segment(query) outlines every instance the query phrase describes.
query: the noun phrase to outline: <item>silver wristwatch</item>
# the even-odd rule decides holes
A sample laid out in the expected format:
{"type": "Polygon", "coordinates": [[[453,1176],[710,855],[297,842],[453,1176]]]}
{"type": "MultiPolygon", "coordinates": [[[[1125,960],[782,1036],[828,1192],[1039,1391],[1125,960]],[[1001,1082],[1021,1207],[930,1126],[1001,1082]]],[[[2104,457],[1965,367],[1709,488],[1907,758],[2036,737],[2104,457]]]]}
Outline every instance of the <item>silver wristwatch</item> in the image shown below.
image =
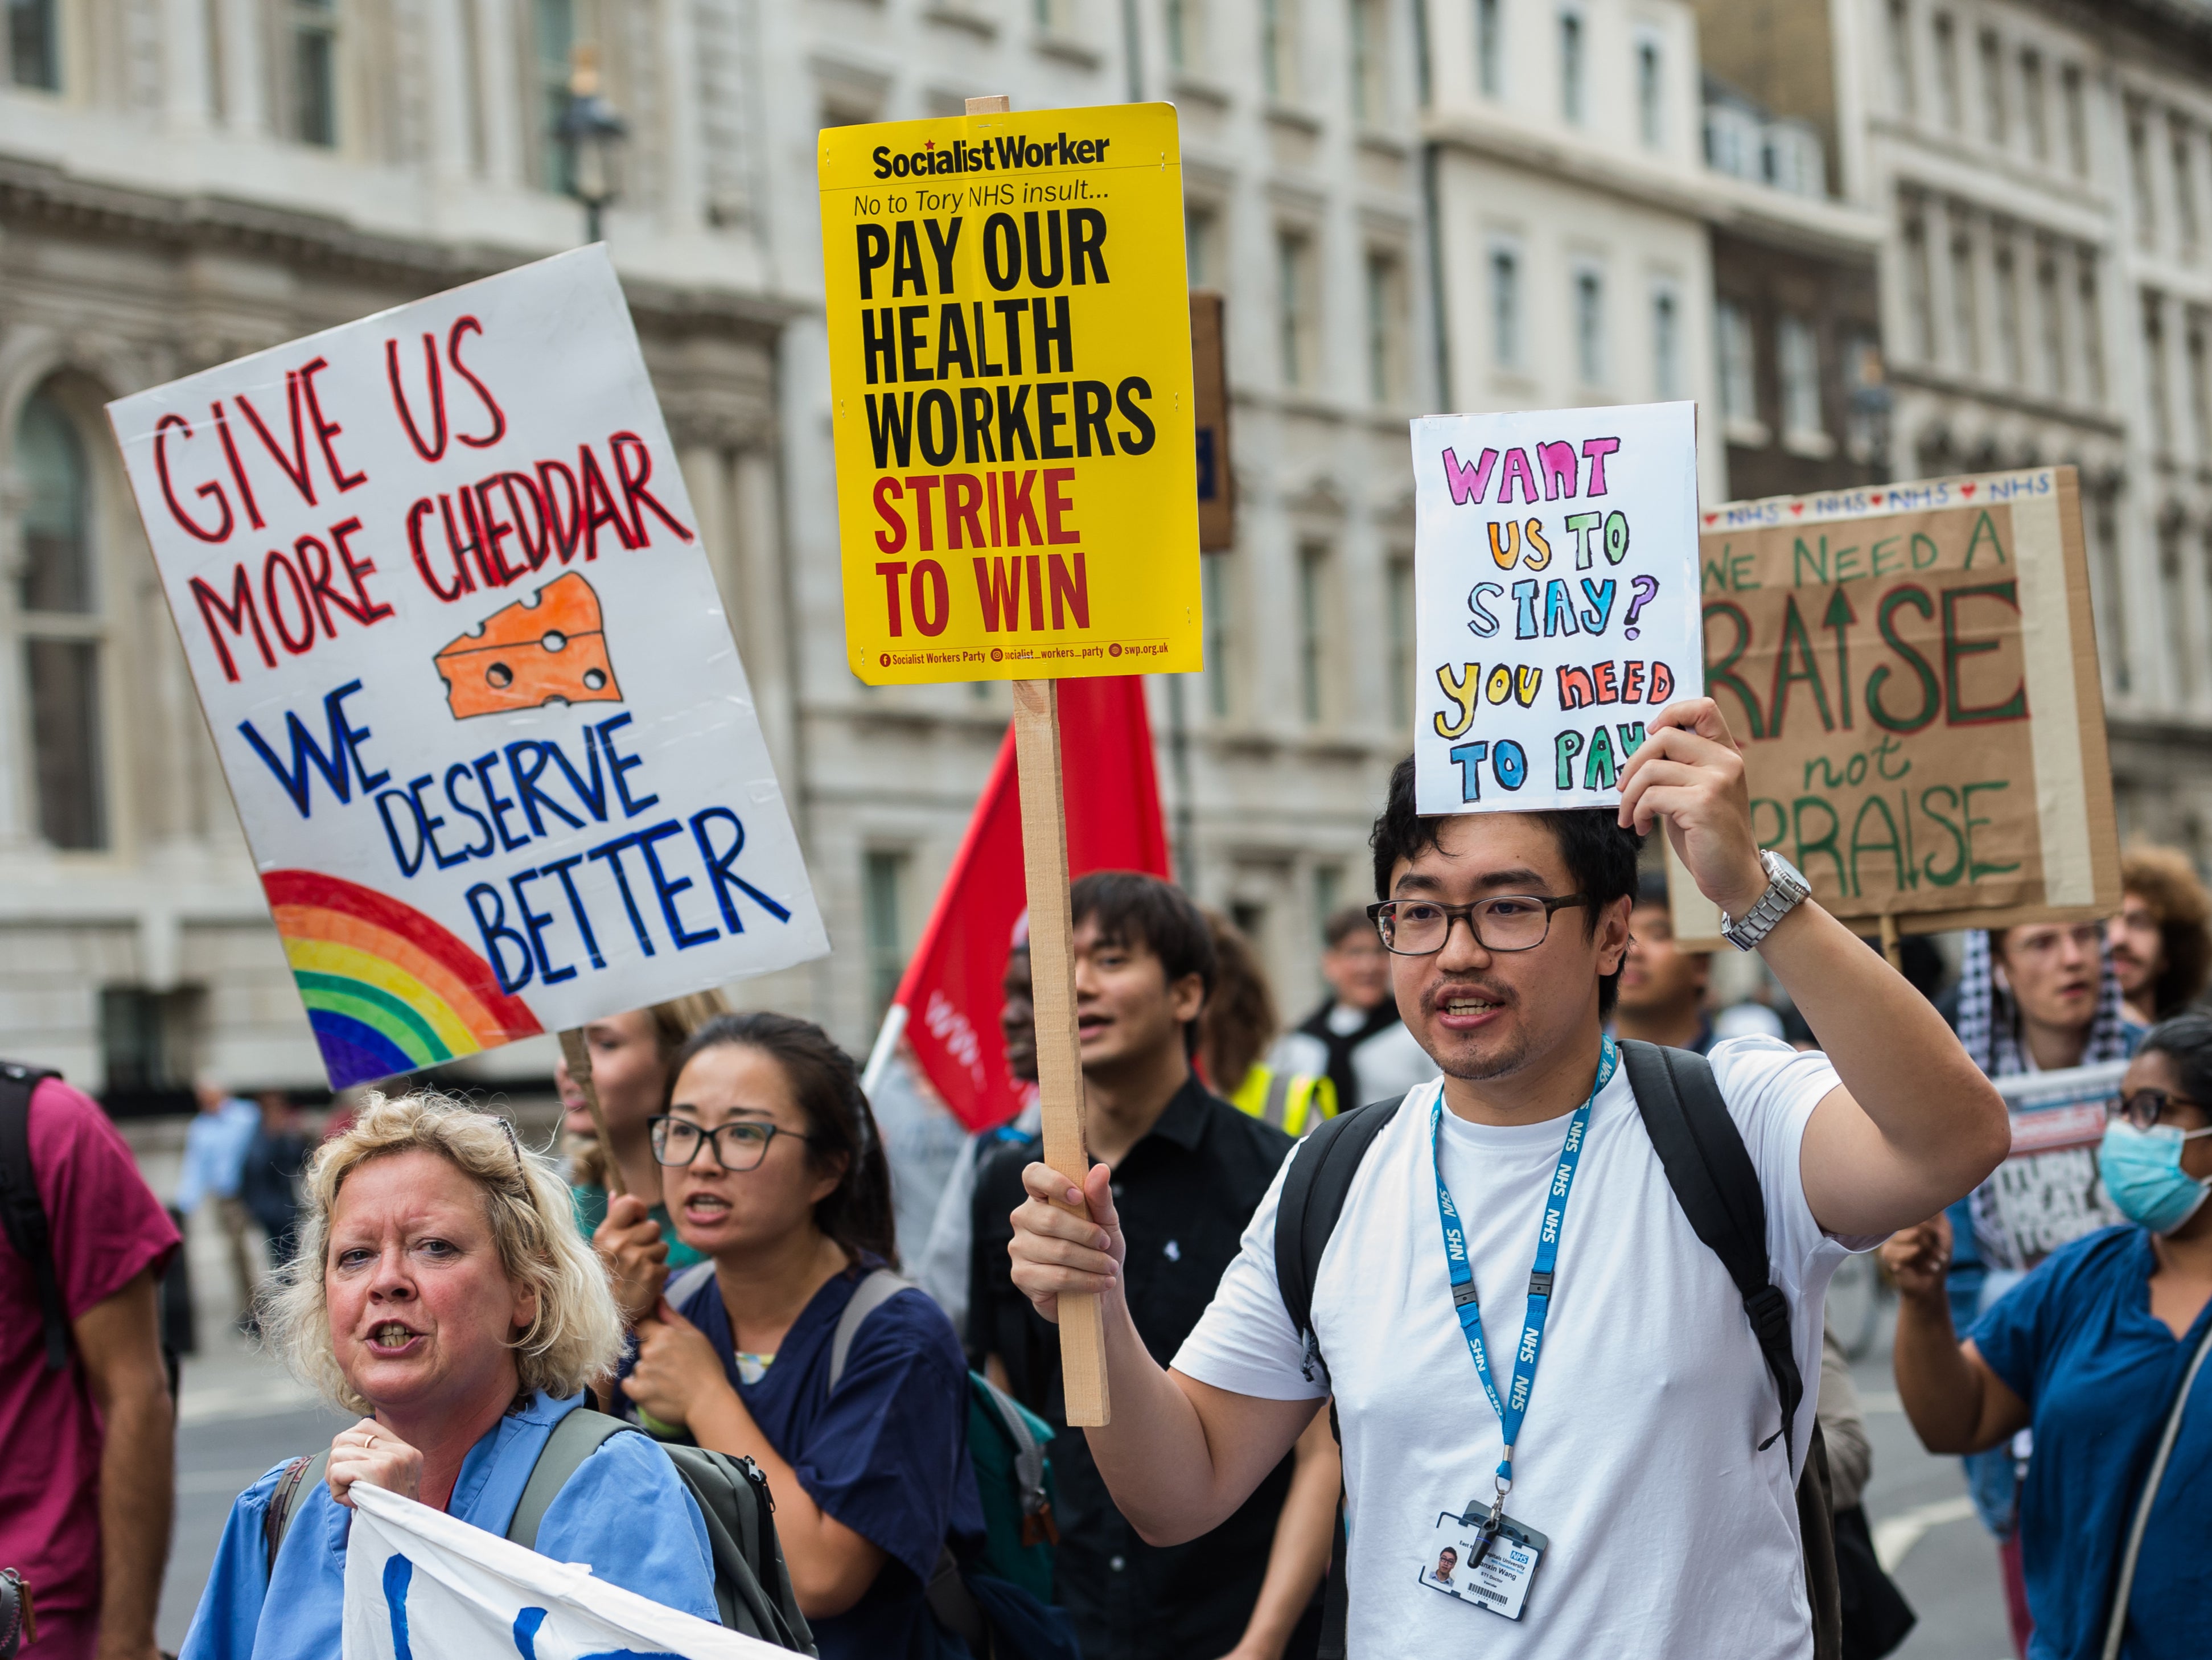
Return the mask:
{"type": "Polygon", "coordinates": [[[1808,881],[1787,859],[1770,848],[1760,852],[1760,862],[1769,879],[1769,887],[1741,920],[1731,919],[1724,910],[1720,916],[1722,935],[1740,950],[1748,952],[1757,948],[1777,924],[1811,894],[1808,881]]]}

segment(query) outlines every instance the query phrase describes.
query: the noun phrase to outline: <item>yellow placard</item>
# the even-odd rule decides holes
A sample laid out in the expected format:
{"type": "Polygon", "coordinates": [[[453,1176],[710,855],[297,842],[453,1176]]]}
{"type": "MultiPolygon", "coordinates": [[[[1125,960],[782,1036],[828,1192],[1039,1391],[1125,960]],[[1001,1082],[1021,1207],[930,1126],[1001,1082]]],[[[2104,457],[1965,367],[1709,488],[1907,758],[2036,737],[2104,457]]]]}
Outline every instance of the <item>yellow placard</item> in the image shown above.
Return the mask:
{"type": "Polygon", "coordinates": [[[1171,106],[1152,104],[995,114],[824,129],[818,160],[848,661],[865,682],[890,684],[1194,671],[1202,666],[1192,358],[1176,119],[1171,106]]]}

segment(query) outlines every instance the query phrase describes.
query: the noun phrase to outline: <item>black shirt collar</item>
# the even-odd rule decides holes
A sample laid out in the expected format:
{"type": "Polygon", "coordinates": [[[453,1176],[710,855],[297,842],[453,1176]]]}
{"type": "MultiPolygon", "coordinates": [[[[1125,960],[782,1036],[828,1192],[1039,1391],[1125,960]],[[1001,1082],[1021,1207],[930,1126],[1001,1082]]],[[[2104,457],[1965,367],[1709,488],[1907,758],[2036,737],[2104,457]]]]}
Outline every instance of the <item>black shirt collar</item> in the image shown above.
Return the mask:
{"type": "Polygon", "coordinates": [[[1147,1134],[1146,1139],[1163,1138],[1187,1152],[1195,1152],[1204,1139],[1208,1116],[1209,1092],[1194,1071],[1171,1098],[1147,1134]]]}

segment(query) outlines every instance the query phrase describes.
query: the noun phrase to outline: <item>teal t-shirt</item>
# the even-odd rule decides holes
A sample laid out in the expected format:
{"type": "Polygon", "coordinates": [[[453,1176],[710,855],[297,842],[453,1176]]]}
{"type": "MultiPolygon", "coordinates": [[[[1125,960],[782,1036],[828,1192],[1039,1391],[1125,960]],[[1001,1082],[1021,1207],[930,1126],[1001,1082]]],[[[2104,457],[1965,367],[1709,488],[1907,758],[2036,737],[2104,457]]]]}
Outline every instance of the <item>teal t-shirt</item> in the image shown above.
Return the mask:
{"type": "MultiPolygon", "coordinates": [[[[571,1191],[578,1225],[587,1241],[605,1216],[608,1197],[605,1189],[596,1185],[572,1185],[571,1191]]],[[[672,1272],[706,1261],[702,1255],[686,1245],[677,1234],[665,1205],[655,1203],[649,1210],[649,1217],[657,1223],[668,1246],[667,1268],[672,1272]]]]}

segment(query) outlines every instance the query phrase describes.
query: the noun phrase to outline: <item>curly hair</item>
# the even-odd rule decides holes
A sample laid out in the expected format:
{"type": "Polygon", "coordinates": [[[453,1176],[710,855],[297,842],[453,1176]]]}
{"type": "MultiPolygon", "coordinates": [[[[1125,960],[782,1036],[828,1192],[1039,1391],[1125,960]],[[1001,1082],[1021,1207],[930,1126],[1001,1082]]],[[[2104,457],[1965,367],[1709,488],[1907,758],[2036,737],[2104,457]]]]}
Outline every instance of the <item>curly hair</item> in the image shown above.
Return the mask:
{"type": "Polygon", "coordinates": [[[2163,963],[2151,992],[2154,1012],[2161,1018],[2181,1012],[2202,994],[2212,970],[2212,933],[2208,933],[2208,922],[2212,922],[2212,899],[2186,855],[2170,848],[2144,847],[2130,849],[2123,856],[2121,872],[2123,892],[2141,896],[2159,921],[2163,963]]]}
{"type": "Polygon", "coordinates": [[[264,1343],[302,1382],[347,1411],[365,1415],[374,1410],[339,1368],[331,1341],[325,1274],[331,1215],[343,1183],[357,1168],[374,1160],[413,1151],[430,1152],[446,1159],[482,1189],[486,1217],[507,1279],[537,1292],[538,1310],[530,1328],[511,1341],[521,1386],[565,1398],[611,1372],[620,1356],[623,1329],[604,1266],[576,1229],[571,1198],[551,1158],[522,1147],[507,1121],[454,1098],[426,1089],[394,1098],[370,1091],[349,1129],[321,1146],[308,1168],[297,1250],[260,1299],[264,1343]]]}

